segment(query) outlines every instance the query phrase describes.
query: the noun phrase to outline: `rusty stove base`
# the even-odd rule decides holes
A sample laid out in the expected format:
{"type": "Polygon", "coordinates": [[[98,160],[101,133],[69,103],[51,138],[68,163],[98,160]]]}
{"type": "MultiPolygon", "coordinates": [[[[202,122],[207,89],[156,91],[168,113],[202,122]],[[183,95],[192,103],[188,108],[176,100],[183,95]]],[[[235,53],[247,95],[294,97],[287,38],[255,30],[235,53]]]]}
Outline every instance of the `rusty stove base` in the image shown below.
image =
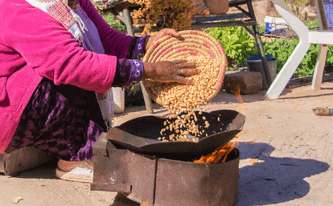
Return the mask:
{"type": "Polygon", "coordinates": [[[158,158],[154,156],[135,153],[129,150],[121,148],[116,148],[110,141],[106,140],[106,134],[102,134],[94,148],[94,179],[91,185],[91,190],[100,190],[124,193],[130,199],[141,204],[141,206],[229,206],[236,205],[237,201],[239,166],[239,150],[235,149],[229,154],[227,162],[218,164],[206,163],[194,163],[187,160],[176,160],[164,158],[158,158]]]}

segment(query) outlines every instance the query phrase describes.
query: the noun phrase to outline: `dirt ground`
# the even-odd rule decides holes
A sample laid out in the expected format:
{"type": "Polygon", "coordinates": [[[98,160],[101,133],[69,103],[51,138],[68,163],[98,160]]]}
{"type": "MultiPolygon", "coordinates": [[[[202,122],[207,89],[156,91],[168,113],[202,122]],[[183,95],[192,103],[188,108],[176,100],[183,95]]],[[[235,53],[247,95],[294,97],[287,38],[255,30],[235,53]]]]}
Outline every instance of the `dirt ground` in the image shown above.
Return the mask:
{"type": "MultiPolygon", "coordinates": [[[[262,100],[265,91],[251,95],[241,95],[245,104],[239,104],[234,94],[222,91],[207,105],[201,108],[202,111],[208,111],[226,109],[231,109],[240,112],[246,116],[245,126],[236,139],[241,158],[239,166],[238,206],[259,205],[294,205],[306,206],[321,205],[326,206],[333,205],[333,169],[333,133],[332,128],[333,116],[316,116],[311,109],[317,107],[324,107],[333,108],[333,82],[325,82],[320,91],[313,91],[310,85],[301,86],[291,89],[286,88],[278,100],[262,100]],[[257,164],[251,164],[251,159],[259,159],[257,164]]],[[[52,161],[42,166],[22,173],[16,177],[9,177],[0,175],[0,206],[14,205],[11,201],[16,197],[24,198],[16,205],[25,206],[116,206],[139,205],[136,203],[125,200],[112,192],[98,191],[90,191],[90,184],[72,182],[56,179],[54,173],[56,162],[52,161]]],[[[117,115],[116,125],[133,118],[146,115],[145,106],[126,108],[125,114],[117,115]]],[[[165,115],[167,111],[158,105],[154,104],[155,115],[165,115]]]]}

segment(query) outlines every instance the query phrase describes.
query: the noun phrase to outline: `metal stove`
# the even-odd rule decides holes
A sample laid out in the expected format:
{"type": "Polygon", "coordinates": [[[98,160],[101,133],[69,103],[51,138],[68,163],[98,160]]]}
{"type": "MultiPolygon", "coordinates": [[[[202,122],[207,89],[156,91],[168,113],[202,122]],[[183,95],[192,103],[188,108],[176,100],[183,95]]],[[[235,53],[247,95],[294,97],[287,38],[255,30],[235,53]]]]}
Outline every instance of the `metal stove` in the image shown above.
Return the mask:
{"type": "Polygon", "coordinates": [[[153,116],[145,116],[131,120],[111,129],[100,136],[94,147],[94,179],[90,190],[99,190],[117,192],[121,193],[142,206],[211,206],[215,205],[222,206],[231,206],[237,204],[239,152],[236,148],[228,155],[226,162],[217,164],[211,163],[196,163],[192,161],[214,151],[219,147],[225,145],[241,131],[246,118],[241,114],[232,110],[217,110],[209,113],[205,112],[201,113],[211,124],[207,137],[200,137],[198,142],[171,141],[165,142],[157,140],[164,125],[165,118],[153,116]]]}

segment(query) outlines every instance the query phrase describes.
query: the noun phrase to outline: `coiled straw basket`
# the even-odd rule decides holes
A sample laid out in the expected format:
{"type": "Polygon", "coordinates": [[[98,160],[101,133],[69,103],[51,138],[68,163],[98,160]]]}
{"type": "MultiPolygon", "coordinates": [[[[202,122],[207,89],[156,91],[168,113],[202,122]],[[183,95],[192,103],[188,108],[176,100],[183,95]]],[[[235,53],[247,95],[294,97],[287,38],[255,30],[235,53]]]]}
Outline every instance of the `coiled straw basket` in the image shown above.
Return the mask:
{"type": "MultiPolygon", "coordinates": [[[[145,62],[151,62],[166,61],[171,60],[177,58],[185,59],[190,56],[194,57],[197,56],[208,56],[218,62],[218,76],[209,78],[216,78],[216,82],[214,88],[212,88],[214,91],[210,96],[206,97],[205,101],[208,102],[220,91],[223,81],[225,75],[226,63],[226,56],[224,51],[222,47],[218,41],[214,37],[209,34],[200,31],[190,30],[180,31],[181,38],[170,37],[166,37],[162,38],[151,47],[149,49],[146,53],[143,60],[145,62]]],[[[142,80],[143,84],[149,95],[155,102],[161,105],[167,107],[171,106],[165,104],[160,97],[160,94],[153,93],[154,89],[152,87],[151,80],[142,80]]],[[[183,98],[180,95],[179,98],[183,98]]]]}

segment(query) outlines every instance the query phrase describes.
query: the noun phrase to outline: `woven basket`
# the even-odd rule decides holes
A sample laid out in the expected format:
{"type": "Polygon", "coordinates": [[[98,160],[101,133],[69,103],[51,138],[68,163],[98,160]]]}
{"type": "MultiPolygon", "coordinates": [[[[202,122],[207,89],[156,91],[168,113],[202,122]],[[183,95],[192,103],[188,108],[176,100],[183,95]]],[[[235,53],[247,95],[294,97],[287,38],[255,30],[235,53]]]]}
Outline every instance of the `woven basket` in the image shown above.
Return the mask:
{"type": "MultiPolygon", "coordinates": [[[[177,38],[169,36],[162,38],[151,47],[149,49],[146,53],[143,60],[145,62],[150,62],[167,61],[176,58],[192,56],[208,56],[214,60],[219,62],[219,67],[218,75],[216,75],[216,82],[213,94],[205,99],[206,102],[210,101],[220,91],[223,81],[225,73],[226,65],[226,56],[224,51],[222,47],[218,41],[214,37],[209,34],[200,31],[190,30],[182,31],[179,32],[182,38],[177,38]]],[[[160,99],[158,94],[154,94],[151,85],[147,80],[142,80],[143,84],[149,95],[155,102],[163,106],[168,107],[164,102],[160,99]]]]}

